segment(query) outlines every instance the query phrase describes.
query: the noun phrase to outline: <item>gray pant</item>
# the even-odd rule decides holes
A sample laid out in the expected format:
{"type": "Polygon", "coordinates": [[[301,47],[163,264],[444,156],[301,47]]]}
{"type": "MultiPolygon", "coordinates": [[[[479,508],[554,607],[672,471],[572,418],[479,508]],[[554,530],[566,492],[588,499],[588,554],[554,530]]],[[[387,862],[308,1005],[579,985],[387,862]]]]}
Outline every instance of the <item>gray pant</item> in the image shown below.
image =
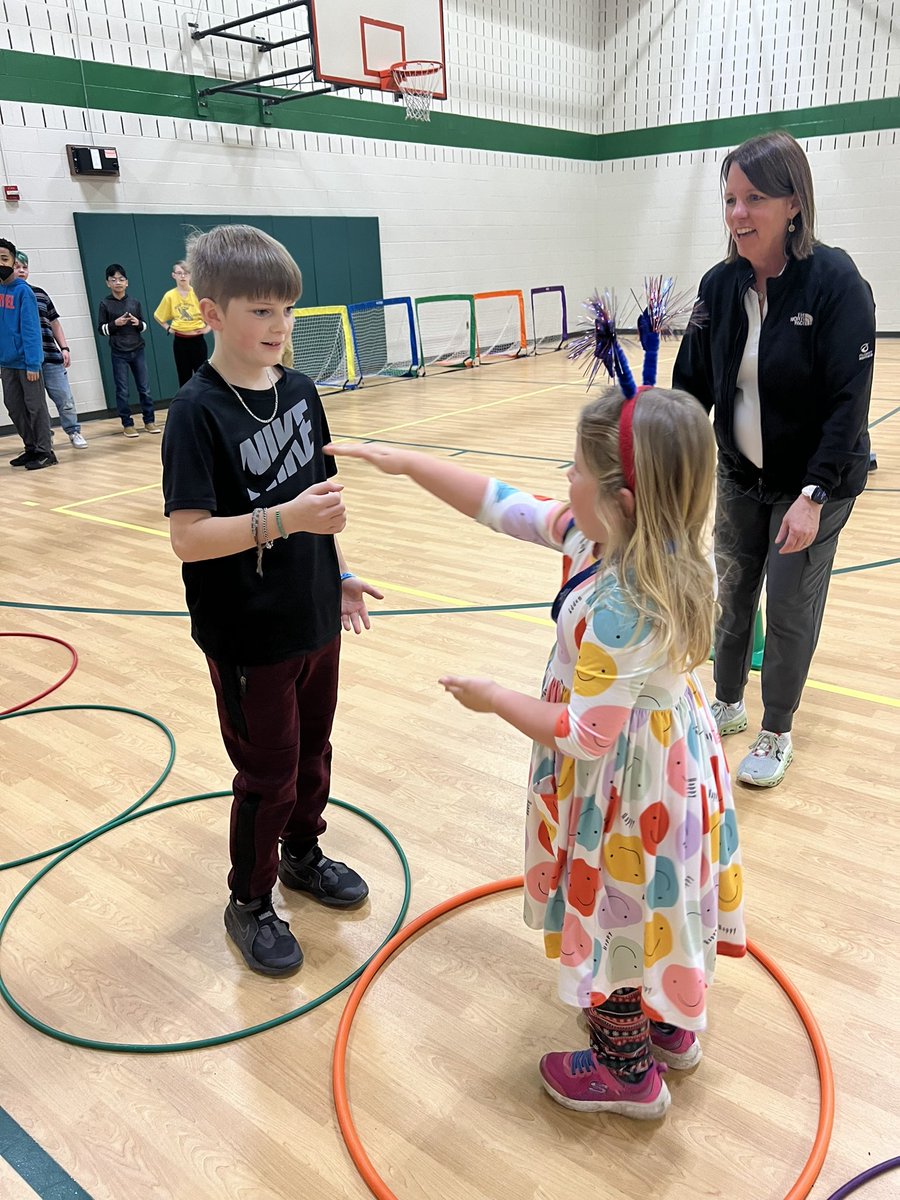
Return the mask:
{"type": "Polygon", "coordinates": [[[43,456],[51,453],[50,421],[42,375],[36,381],[29,381],[25,369],[2,367],[0,371],[4,402],[14,425],[27,451],[43,456]]]}
{"type": "Polygon", "coordinates": [[[720,472],[715,527],[716,555],[721,613],[716,629],[714,673],[717,699],[731,704],[742,700],[751,665],[755,617],[764,578],[767,590],[765,650],[762,669],[763,728],[776,733],[790,732],[819,636],[838,537],[854,506],[855,499],[830,501],[823,505],[817,539],[807,549],[782,556],[774,542],[782,520],[796,497],[761,492],[756,486],[745,489],[720,472]]]}

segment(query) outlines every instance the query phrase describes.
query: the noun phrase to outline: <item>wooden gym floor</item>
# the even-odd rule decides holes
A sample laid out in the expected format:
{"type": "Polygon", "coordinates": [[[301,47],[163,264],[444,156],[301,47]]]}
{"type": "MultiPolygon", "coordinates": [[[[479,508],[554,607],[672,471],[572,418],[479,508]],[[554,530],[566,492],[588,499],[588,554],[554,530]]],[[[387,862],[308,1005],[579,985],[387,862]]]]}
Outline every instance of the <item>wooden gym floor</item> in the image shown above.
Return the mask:
{"type": "MultiPolygon", "coordinates": [[[[362,1141],[400,1200],[568,1200],[572,1197],[780,1200],[801,1169],[815,1133],[818,1094],[813,1058],[799,1020],[773,981],[753,959],[721,962],[700,1069],[672,1079],[673,1107],[662,1124],[577,1115],[556,1106],[538,1086],[539,1054],[581,1045],[574,1018],[555,998],[555,966],[520,920],[521,895],[513,891],[468,907],[417,937],[368,991],[350,1041],[349,1088],[362,1141]]],[[[900,809],[897,802],[900,704],[900,341],[880,342],[871,420],[879,465],[842,538],[819,650],[795,729],[796,762],[778,790],[738,789],[750,936],[786,970],[808,1000],[831,1048],[838,1090],[834,1142],[812,1197],[822,1200],[852,1175],[899,1152],[896,1083],[900,1042],[900,809]]],[[[546,606],[558,586],[556,556],[497,536],[453,514],[406,482],[342,463],[350,521],[341,541],[351,567],[387,593],[368,635],[345,638],[334,756],[334,796],[365,808],[392,829],[410,858],[413,916],[467,887],[519,873],[527,742],[499,721],[463,711],[436,684],[442,671],[489,674],[529,692],[537,688],[552,634],[546,606]]],[[[199,1039],[260,1023],[307,1002],[352,972],[386,936],[403,899],[400,862],[382,834],[348,810],[333,809],[325,849],[359,866],[371,882],[372,902],[358,914],[338,916],[295,896],[278,897],[307,953],[303,971],[287,981],[261,979],[248,972],[223,932],[228,799],[172,808],[112,831],[65,860],[30,892],[12,918],[0,949],[1,974],[14,997],[39,1018],[72,1034],[129,1044],[199,1039]]],[[[0,1003],[0,1105],[25,1134],[96,1200],[328,1200],[368,1195],[345,1151],[331,1110],[330,1055],[344,995],[285,1026],[218,1048],[159,1055],[83,1050],[40,1035],[0,1003]]],[[[183,591],[161,510],[159,438],[122,439],[115,420],[87,424],[88,451],[61,446],[59,468],[34,474],[6,468],[19,443],[2,438],[0,628],[66,638],[81,656],[76,675],[44,704],[120,705],[145,711],[170,727],[179,747],[173,771],[150,803],[229,787],[231,771],[218,735],[208,677],[182,613],[183,591]],[[162,615],[120,615],[95,609],[155,610],[162,615]]],[[[334,436],[412,443],[532,490],[562,496],[584,384],[561,353],[327,396],[334,436]]],[[[0,722],[0,859],[8,861],[68,839],[110,819],[150,787],[167,761],[167,742],[158,727],[124,712],[70,711],[0,722]]],[[[67,654],[52,642],[0,638],[0,709],[41,691],[65,670],[67,654]]],[[[0,1141],[0,1197],[38,1196],[12,1167],[0,1141]]],[[[43,863],[0,872],[1,911],[43,863]]],[[[896,1174],[869,1184],[865,1200],[897,1196],[896,1174]]],[[[748,690],[751,718],[759,718],[757,675],[748,690]]],[[[741,734],[727,743],[734,761],[750,739],[741,734]]]]}

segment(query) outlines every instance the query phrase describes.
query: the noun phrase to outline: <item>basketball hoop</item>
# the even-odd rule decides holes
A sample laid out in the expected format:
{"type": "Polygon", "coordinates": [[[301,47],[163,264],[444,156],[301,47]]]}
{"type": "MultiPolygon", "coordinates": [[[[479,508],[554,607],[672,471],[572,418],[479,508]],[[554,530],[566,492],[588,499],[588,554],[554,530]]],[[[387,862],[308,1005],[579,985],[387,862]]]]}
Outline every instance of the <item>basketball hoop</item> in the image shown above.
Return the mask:
{"type": "Polygon", "coordinates": [[[424,122],[429,122],[433,99],[440,89],[443,64],[437,61],[417,61],[402,61],[393,65],[388,74],[393,80],[394,85],[402,95],[406,106],[406,119],[424,122]]]}

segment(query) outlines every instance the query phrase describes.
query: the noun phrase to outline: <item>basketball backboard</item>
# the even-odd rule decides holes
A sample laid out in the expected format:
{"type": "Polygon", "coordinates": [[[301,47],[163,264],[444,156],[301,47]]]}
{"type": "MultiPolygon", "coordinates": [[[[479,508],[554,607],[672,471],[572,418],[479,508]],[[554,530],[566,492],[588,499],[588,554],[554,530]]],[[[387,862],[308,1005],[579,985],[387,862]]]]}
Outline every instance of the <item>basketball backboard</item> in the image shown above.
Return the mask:
{"type": "MultiPolygon", "coordinates": [[[[380,90],[397,90],[392,80],[384,79],[384,73],[397,62],[412,60],[431,60],[445,65],[443,14],[443,0],[310,0],[311,24],[318,78],[324,81],[380,90]]],[[[434,96],[440,99],[447,99],[446,69],[434,96]]]]}

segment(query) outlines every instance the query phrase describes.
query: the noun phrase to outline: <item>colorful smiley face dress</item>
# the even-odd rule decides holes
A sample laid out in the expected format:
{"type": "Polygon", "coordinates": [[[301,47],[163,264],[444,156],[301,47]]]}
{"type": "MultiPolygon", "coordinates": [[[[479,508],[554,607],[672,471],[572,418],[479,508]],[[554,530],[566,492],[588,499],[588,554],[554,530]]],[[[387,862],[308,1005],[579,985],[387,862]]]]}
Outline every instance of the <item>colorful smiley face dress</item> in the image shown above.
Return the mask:
{"type": "Polygon", "coordinates": [[[547,956],[560,959],[559,994],[565,1003],[581,1008],[601,1004],[617,989],[641,986],[643,1006],[651,1018],[695,1031],[706,1027],[706,992],[712,981],[717,953],[740,956],[745,953],[742,874],[737,826],[728,770],[713,715],[695,676],[673,671],[655,642],[653,625],[642,617],[612,571],[588,572],[596,558],[592,545],[575,527],[565,506],[492,481],[478,520],[494,529],[564,553],[564,587],[557,617],[557,637],[543,680],[542,699],[567,706],[557,724],[555,746],[533,745],[526,823],[525,920],[529,927],[543,929],[547,956]]]}

